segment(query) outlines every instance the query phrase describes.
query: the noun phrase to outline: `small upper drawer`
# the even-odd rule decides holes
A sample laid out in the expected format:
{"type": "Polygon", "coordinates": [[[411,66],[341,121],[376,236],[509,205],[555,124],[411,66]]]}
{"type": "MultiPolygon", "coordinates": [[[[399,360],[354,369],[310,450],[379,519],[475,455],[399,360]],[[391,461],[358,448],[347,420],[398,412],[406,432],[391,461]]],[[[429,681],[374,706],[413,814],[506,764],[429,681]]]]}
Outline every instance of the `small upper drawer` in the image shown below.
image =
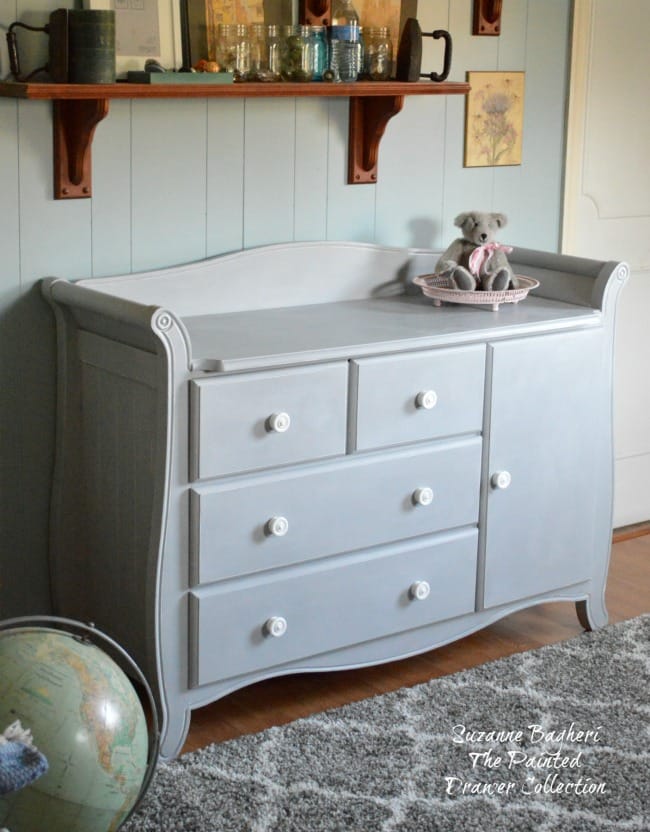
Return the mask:
{"type": "Polygon", "coordinates": [[[353,402],[351,433],[353,447],[358,451],[482,430],[485,359],[485,345],[471,346],[357,360],[352,363],[352,377],[357,389],[356,411],[353,402]]]}
{"type": "Polygon", "coordinates": [[[227,376],[191,381],[190,401],[191,409],[190,465],[190,479],[201,479],[337,455],[345,453],[348,376],[347,361],[310,367],[227,376]]]}

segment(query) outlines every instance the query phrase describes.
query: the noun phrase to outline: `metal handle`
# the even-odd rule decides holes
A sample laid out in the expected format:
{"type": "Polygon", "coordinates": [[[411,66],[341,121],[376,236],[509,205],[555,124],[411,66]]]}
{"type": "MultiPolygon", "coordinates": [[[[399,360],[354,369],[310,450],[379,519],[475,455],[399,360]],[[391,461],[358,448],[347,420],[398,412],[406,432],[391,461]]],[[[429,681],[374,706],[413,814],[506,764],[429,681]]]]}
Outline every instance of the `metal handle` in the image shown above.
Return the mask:
{"type": "Polygon", "coordinates": [[[17,33],[13,30],[18,27],[31,31],[49,33],[49,24],[42,27],[31,26],[22,22],[16,21],[10,25],[6,33],[10,70],[15,80],[23,82],[28,80],[38,73],[47,70],[47,65],[38,68],[34,70],[25,77],[22,76],[20,64],[17,40],[17,33]]]}
{"type": "Polygon", "coordinates": [[[436,30],[430,33],[421,33],[425,36],[429,36],[435,39],[443,38],[445,42],[444,56],[443,61],[443,69],[441,73],[432,72],[430,73],[422,73],[420,77],[427,77],[432,81],[440,82],[446,80],[449,74],[451,66],[452,50],[452,42],[451,35],[445,30],[436,30]]]}

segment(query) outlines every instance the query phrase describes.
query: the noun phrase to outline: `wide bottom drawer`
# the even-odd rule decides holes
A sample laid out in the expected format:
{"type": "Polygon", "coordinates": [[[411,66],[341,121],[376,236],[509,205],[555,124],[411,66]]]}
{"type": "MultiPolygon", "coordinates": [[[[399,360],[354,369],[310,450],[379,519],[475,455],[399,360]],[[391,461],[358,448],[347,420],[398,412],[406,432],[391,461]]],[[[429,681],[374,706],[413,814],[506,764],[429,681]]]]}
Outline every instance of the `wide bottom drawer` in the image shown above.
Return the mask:
{"type": "Polygon", "coordinates": [[[411,629],[473,611],[475,603],[477,551],[477,529],[468,529],[349,557],[345,562],[314,564],[265,575],[264,579],[249,577],[209,587],[200,587],[190,592],[190,686],[194,687],[245,674],[411,629]]]}

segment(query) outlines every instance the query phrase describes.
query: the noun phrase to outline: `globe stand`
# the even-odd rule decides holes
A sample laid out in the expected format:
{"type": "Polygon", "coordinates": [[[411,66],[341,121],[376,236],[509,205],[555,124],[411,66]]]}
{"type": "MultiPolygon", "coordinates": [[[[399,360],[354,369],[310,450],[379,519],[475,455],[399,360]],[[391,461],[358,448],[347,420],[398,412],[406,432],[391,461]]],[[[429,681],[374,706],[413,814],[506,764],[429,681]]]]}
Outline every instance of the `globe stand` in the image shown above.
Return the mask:
{"type": "Polygon", "coordinates": [[[147,759],[147,766],[141,787],[133,806],[120,825],[124,825],[134,813],[141,803],[149,787],[154,775],[159,756],[160,736],[157,708],[150,686],[145,676],[131,656],[113,639],[95,627],[93,623],[86,624],[70,619],[54,616],[25,616],[0,621],[0,632],[33,627],[41,627],[68,634],[80,641],[91,644],[106,653],[124,673],[128,677],[135,678],[145,692],[150,713],[149,736],[149,745],[147,759]]]}

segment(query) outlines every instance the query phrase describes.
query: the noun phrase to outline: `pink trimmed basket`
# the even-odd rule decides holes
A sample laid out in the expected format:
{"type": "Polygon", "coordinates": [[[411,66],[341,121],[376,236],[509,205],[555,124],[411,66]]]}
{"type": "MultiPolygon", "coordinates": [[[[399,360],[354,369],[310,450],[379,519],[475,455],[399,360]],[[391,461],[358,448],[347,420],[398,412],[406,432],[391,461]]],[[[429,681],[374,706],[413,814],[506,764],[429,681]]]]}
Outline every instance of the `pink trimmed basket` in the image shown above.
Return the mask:
{"type": "Polygon", "coordinates": [[[433,299],[434,306],[441,306],[443,301],[454,303],[473,305],[489,305],[494,310],[498,310],[500,303],[517,303],[526,297],[531,290],[539,286],[538,280],[520,275],[516,275],[519,285],[516,289],[497,291],[465,291],[455,288],[447,277],[434,274],[416,276],[413,281],[415,285],[420,287],[424,295],[433,299]]]}

